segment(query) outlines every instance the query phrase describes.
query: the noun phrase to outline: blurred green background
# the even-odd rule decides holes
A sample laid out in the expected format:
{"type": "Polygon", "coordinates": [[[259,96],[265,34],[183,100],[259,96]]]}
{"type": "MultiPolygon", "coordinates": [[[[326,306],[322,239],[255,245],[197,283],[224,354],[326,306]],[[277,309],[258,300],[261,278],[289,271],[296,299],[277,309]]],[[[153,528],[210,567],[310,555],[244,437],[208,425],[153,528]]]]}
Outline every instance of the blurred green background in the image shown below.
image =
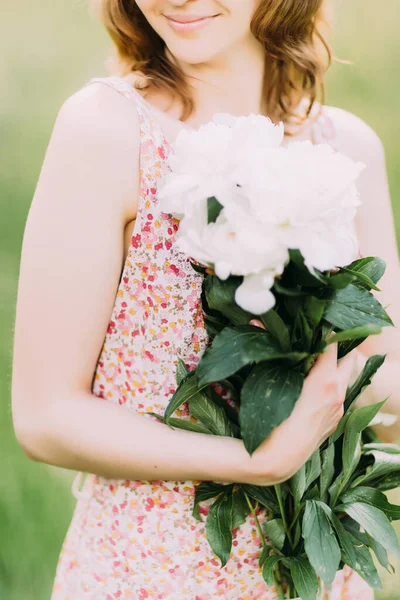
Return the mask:
{"type": "MultiPolygon", "coordinates": [[[[0,600],[45,600],[49,598],[59,552],[71,517],[75,500],[70,491],[73,472],[29,461],[15,441],[12,428],[10,403],[12,340],[20,252],[25,221],[57,112],[64,100],[92,77],[106,75],[105,60],[111,48],[106,34],[94,16],[89,13],[86,0],[43,0],[34,3],[22,0],[17,3],[2,3],[0,10],[0,136],[1,143],[0,182],[1,215],[0,222],[1,301],[0,374],[0,450],[2,461],[0,481],[0,600]]],[[[400,73],[399,0],[386,0],[378,4],[373,0],[336,0],[333,43],[336,56],[353,61],[352,65],[334,64],[329,75],[327,102],[355,112],[377,131],[385,145],[392,198],[397,230],[400,235],[400,171],[397,167],[400,157],[397,135],[399,127],[398,73],[400,73]]],[[[377,600],[399,600],[400,593],[400,561],[393,560],[398,572],[391,577],[383,572],[384,592],[375,595],[377,600]]],[[[390,499],[400,504],[400,493],[389,492],[390,499]]]]}

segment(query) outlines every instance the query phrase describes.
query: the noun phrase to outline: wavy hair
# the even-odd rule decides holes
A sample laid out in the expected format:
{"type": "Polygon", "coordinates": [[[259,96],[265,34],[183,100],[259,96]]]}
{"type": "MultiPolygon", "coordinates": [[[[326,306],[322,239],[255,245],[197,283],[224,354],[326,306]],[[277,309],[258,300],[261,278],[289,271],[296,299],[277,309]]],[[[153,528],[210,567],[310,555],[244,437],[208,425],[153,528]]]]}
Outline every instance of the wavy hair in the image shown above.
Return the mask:
{"type": "MultiPolygon", "coordinates": [[[[281,120],[286,124],[292,123],[299,125],[308,117],[317,99],[324,103],[324,84],[325,74],[331,63],[331,49],[321,33],[321,26],[325,21],[324,0],[262,0],[251,22],[251,30],[255,38],[264,46],[266,53],[266,66],[264,82],[264,99],[268,114],[274,120],[281,120]],[[297,109],[302,98],[309,98],[306,109],[302,116],[297,109]]],[[[169,57],[163,40],[150,26],[134,0],[94,0],[97,4],[96,10],[116,47],[116,69],[122,76],[132,72],[140,72],[144,77],[136,86],[144,90],[154,87],[166,90],[182,102],[181,120],[186,120],[193,113],[194,103],[190,86],[184,74],[177,64],[169,57]]]]}

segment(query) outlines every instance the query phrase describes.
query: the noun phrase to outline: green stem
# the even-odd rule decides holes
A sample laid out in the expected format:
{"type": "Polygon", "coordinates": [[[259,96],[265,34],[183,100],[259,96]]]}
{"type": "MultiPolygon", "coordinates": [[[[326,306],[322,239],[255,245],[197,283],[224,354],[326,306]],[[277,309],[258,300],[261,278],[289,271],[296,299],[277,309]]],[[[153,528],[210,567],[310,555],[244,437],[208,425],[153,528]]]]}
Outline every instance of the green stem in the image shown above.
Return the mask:
{"type": "Polygon", "coordinates": [[[293,549],[293,541],[291,535],[290,530],[287,523],[283,502],[280,485],[276,484],[274,486],[278,501],[282,518],[283,523],[285,531],[292,549],[293,549]]]}
{"type": "Polygon", "coordinates": [[[245,497],[254,519],[261,539],[261,542],[264,549],[267,545],[266,541],[259,522],[258,519],[255,508],[252,504],[247,494],[244,492],[245,497]]]}
{"type": "Polygon", "coordinates": [[[279,567],[279,562],[274,572],[275,574],[275,578],[278,595],[279,600],[285,600],[284,592],[283,591],[281,575],[279,567]]]}
{"type": "Polygon", "coordinates": [[[295,525],[298,518],[302,510],[302,505],[300,505],[295,514],[292,520],[291,519],[291,523],[289,526],[289,531],[291,531],[295,525]]]}
{"type": "MultiPolygon", "coordinates": [[[[244,491],[244,495],[253,517],[255,521],[256,526],[260,536],[261,542],[264,549],[267,545],[264,534],[263,533],[257,516],[255,507],[252,504],[250,498],[244,491]]],[[[276,587],[278,592],[278,596],[279,600],[284,600],[283,589],[282,589],[280,573],[279,568],[279,563],[277,568],[274,572],[274,578],[276,587]]]]}
{"type": "Polygon", "coordinates": [[[288,592],[289,590],[289,598],[294,598],[294,594],[296,593],[295,590],[294,583],[292,586],[289,582],[288,592]]]}

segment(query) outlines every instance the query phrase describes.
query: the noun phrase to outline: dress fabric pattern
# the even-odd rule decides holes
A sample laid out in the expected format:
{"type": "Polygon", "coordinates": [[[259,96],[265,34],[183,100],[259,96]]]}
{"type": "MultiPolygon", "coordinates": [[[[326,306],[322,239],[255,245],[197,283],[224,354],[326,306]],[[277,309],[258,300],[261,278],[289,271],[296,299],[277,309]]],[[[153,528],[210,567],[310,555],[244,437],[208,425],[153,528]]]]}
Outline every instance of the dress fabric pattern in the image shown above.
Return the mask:
{"type": "MultiPolygon", "coordinates": [[[[83,473],[78,473],[72,488],[77,501],[59,556],[51,600],[146,600],[209,600],[220,597],[226,600],[277,600],[276,588],[266,586],[259,567],[260,539],[252,514],[248,516],[245,523],[233,531],[232,556],[222,570],[218,557],[212,552],[206,539],[205,518],[214,499],[202,501],[200,511],[204,521],[200,522],[192,516],[194,487],[199,481],[141,481],[109,479],[90,473],[79,490],[83,473]]],[[[122,272],[110,320],[93,378],[92,391],[101,401],[108,401],[158,422],[151,412],[162,415],[176,387],[175,371],[180,357],[190,369],[195,369],[208,342],[208,335],[204,326],[200,295],[202,276],[194,271],[187,256],[176,248],[175,238],[179,222],[169,214],[156,215],[158,181],[168,169],[166,160],[171,148],[157,119],[157,113],[126,80],[119,76],[93,77],[84,86],[100,81],[128,99],[139,115],[141,136],[140,159],[140,196],[136,219],[128,253],[122,272]]],[[[346,567],[337,573],[332,589],[326,600],[373,600],[373,591],[356,573],[346,567]]],[[[324,117],[314,124],[314,141],[333,141],[331,123],[324,117]]],[[[187,404],[176,415],[189,420],[187,404]]],[[[261,506],[257,512],[261,525],[266,518],[261,506]]],[[[230,402],[229,391],[219,391],[230,402]]]]}

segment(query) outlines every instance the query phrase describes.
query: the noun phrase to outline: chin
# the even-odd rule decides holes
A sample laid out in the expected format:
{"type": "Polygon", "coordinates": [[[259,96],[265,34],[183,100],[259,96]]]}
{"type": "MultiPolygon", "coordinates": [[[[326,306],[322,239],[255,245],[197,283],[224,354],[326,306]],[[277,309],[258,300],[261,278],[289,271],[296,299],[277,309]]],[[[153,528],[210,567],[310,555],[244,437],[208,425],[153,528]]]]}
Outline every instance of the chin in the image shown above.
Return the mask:
{"type": "Polygon", "coordinates": [[[196,42],[190,41],[192,42],[166,45],[171,53],[179,62],[194,65],[211,62],[218,55],[218,51],[214,50],[209,47],[207,49],[207,43],[200,41],[196,42]]]}

